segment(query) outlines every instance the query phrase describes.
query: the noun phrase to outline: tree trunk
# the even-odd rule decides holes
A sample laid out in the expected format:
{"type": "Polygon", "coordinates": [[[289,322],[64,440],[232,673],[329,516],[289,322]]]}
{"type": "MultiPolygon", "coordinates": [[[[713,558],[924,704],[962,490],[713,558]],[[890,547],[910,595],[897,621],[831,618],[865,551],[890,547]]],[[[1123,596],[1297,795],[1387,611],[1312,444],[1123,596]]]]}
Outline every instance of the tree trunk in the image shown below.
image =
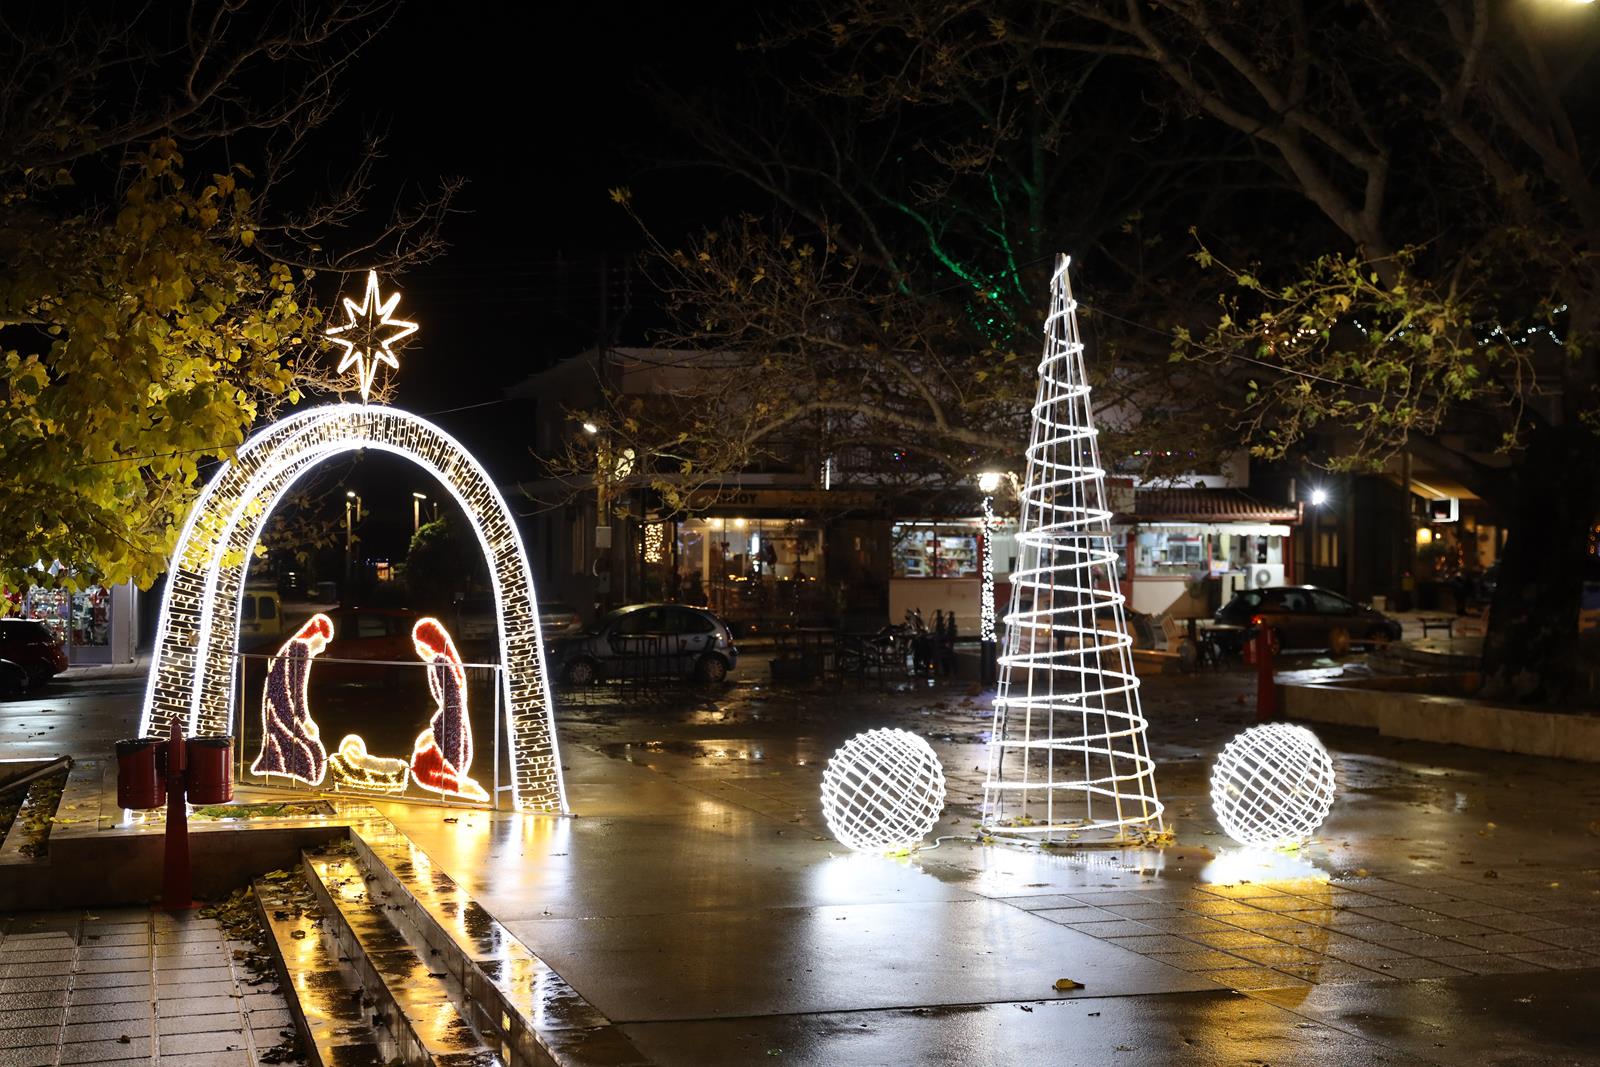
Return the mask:
{"type": "Polygon", "coordinates": [[[1600,502],[1600,439],[1581,425],[1538,428],[1532,435],[1504,498],[1494,501],[1508,531],[1483,650],[1483,694],[1489,698],[1555,705],[1571,702],[1578,695],[1580,678],[1578,620],[1582,583],[1587,570],[1587,534],[1600,502]]]}

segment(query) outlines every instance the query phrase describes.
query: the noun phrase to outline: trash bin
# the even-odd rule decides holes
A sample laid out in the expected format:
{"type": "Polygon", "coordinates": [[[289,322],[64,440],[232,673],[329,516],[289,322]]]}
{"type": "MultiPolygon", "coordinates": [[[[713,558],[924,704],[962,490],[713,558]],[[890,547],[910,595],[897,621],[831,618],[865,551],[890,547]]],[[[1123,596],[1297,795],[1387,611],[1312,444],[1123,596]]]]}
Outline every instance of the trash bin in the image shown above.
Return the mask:
{"type": "Polygon", "coordinates": [[[166,794],[163,740],[157,737],[142,737],[115,742],[115,750],[118,764],[117,795],[118,807],[126,809],[142,809],[159,808],[166,804],[166,794]]]}
{"type": "Polygon", "coordinates": [[[231,769],[231,738],[227,736],[197,736],[186,740],[187,797],[190,804],[203,805],[229,803],[233,798],[233,787],[231,769]]]}

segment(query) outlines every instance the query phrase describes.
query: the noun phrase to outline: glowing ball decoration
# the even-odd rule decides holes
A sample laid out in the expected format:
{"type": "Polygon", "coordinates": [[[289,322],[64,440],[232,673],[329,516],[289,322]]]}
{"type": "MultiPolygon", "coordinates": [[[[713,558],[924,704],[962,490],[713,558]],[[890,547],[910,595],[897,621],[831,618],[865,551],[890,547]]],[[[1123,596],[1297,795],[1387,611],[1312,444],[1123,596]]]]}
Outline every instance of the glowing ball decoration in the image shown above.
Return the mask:
{"type": "Polygon", "coordinates": [[[1298,845],[1310,838],[1328,814],[1336,791],[1332,759],[1314,734],[1304,727],[1279,722],[1249,728],[1225,745],[1211,772],[1211,793],[1215,813],[1224,832],[1243,845],[1286,847],[1298,845]]]}
{"type": "Polygon", "coordinates": [[[945,801],[945,784],[941,763],[927,742],[913,733],[896,729],[873,729],[853,737],[835,752],[824,770],[822,784],[822,808],[827,825],[837,839],[851,849],[864,852],[892,852],[906,850],[918,843],[937,822],[945,801]]]}

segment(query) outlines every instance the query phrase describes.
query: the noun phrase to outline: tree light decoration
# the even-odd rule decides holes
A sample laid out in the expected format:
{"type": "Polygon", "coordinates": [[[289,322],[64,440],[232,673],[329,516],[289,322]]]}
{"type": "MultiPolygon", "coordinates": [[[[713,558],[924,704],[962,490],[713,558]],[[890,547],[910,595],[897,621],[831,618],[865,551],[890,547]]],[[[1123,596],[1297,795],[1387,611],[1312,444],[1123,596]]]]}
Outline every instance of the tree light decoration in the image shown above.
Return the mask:
{"type": "Polygon", "coordinates": [[[1334,799],[1335,781],[1332,760],[1313,732],[1299,725],[1272,723],[1246,729],[1225,746],[1213,767],[1210,782],[1214,810],[1223,831],[1242,845],[1294,847],[1308,840],[1325,819],[1334,799]]]}
{"type": "Polygon", "coordinates": [[[1053,841],[1092,833],[1120,840],[1164,829],[1138,691],[1110,527],[1083,357],[1068,274],[1068,256],[1057,260],[1032,427],[1018,533],[1021,554],[1015,569],[991,735],[983,820],[987,832],[1053,841]]]}
{"type": "Polygon", "coordinates": [[[831,832],[845,847],[864,852],[900,852],[917,844],[937,822],[945,803],[945,782],[940,761],[925,740],[915,734],[899,729],[872,729],[850,739],[834,753],[823,772],[821,797],[824,817],[831,832]]]}
{"type": "Polygon", "coordinates": [[[556,742],[531,570],[514,518],[488,474],[451,436],[421,417],[397,409],[352,403],[324,405],[293,413],[249,438],[203,489],[181,532],[169,570],[140,727],[142,736],[165,730],[175,718],[192,734],[231,734],[234,692],[231,682],[245,570],[266,520],[296,480],[320,462],[365,447],[408,457],[437,479],[459,503],[487,558],[498,618],[508,748],[511,755],[513,805],[520,811],[566,812],[567,807],[556,742]]]}
{"type": "Polygon", "coordinates": [[[985,495],[982,500],[983,522],[980,557],[981,578],[980,593],[980,615],[979,638],[982,643],[993,643],[997,640],[992,538],[996,522],[991,496],[985,495]]]}
{"type": "Polygon", "coordinates": [[[662,562],[664,557],[665,533],[665,523],[651,523],[644,526],[643,553],[644,562],[650,564],[657,564],[662,562]]]}
{"type": "Polygon", "coordinates": [[[327,773],[328,757],[317,725],[310,713],[307,691],[312,660],[326,648],[335,633],[329,616],[317,612],[289,639],[269,662],[262,703],[262,747],[250,769],[253,774],[276,774],[293,778],[312,786],[320,785],[327,773]]]}
{"type": "Polygon", "coordinates": [[[411,765],[412,780],[420,787],[440,793],[486,802],[489,796],[479,784],[467,775],[473,756],[471,725],[468,717],[466,677],[458,651],[442,624],[432,618],[422,618],[415,624],[411,637],[418,656],[428,663],[428,683],[436,703],[436,711],[414,744],[411,765]]]}
{"type": "Polygon", "coordinates": [[[386,301],[380,297],[378,276],[375,270],[369,272],[364,298],[359,305],[347,297],[341,299],[348,319],[344,324],[325,330],[325,336],[345,350],[336,370],[342,374],[354,363],[363,403],[367,403],[379,362],[386,363],[393,369],[398,370],[398,362],[391,346],[419,330],[416,323],[392,318],[401,296],[397,290],[386,301]]]}

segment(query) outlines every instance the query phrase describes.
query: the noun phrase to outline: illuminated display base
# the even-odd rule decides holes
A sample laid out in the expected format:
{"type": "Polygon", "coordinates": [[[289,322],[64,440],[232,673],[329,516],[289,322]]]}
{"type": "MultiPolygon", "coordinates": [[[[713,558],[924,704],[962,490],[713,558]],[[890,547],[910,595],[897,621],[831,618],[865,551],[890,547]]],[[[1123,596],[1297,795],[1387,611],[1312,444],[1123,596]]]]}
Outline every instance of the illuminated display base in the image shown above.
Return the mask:
{"type": "MultiPolygon", "coordinates": [[[[375,449],[408,457],[439,481],[459,503],[487,558],[498,616],[502,686],[514,808],[522,812],[567,812],[530,566],[512,514],[484,469],[450,435],[418,416],[393,408],[355,404],[334,404],[306,409],[276,422],[246,441],[204,488],[182,530],[169,571],[140,727],[141,736],[164,731],[174,719],[190,734],[232,734],[234,716],[232,679],[245,571],[267,518],[298,478],[326,459],[361,449],[375,449]]],[[[436,737],[438,766],[426,745],[408,773],[425,769],[438,789],[454,781],[464,797],[483,791],[450,756],[462,754],[458,739],[436,737]]],[[[341,745],[337,767],[364,768],[354,745],[347,754],[341,745]]],[[[307,780],[317,777],[318,758],[306,762],[307,780]]],[[[294,716],[293,698],[286,698],[282,713],[294,716]]]]}

